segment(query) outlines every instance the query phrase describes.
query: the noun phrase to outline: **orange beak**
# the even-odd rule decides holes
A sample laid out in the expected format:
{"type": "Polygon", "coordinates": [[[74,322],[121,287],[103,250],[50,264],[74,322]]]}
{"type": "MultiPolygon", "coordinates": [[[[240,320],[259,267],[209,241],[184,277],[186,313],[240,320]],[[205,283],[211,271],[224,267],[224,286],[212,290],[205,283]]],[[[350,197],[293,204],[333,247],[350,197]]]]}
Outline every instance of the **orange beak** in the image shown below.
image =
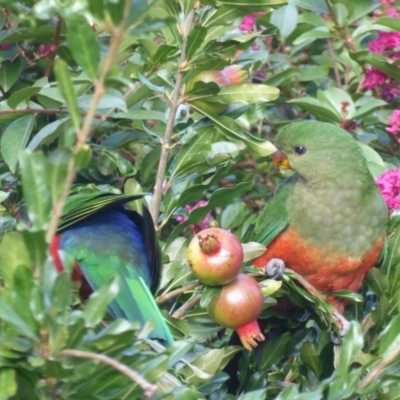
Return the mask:
{"type": "Polygon", "coordinates": [[[287,157],[285,154],[279,151],[278,151],[273,154],[273,162],[276,168],[292,169],[291,168],[291,166],[287,157]]]}

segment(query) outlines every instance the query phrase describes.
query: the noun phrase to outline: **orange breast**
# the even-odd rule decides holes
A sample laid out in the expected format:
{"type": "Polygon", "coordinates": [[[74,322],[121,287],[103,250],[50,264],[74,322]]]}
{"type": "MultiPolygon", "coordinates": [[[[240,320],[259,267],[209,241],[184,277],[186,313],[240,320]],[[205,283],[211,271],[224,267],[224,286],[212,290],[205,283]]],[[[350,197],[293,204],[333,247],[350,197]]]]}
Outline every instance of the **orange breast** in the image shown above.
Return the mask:
{"type": "MultiPolygon", "coordinates": [[[[271,258],[281,258],[285,263],[286,267],[292,269],[306,278],[316,289],[326,292],[333,292],[339,290],[345,290],[358,291],[366,274],[376,263],[379,259],[384,240],[384,232],[378,241],[372,246],[371,250],[359,258],[343,256],[344,255],[336,256],[333,250],[312,246],[298,234],[293,228],[289,228],[272,241],[264,254],[253,260],[252,265],[259,267],[264,267],[271,258]]],[[[328,299],[336,306],[338,306],[337,302],[333,299],[328,299]]]]}

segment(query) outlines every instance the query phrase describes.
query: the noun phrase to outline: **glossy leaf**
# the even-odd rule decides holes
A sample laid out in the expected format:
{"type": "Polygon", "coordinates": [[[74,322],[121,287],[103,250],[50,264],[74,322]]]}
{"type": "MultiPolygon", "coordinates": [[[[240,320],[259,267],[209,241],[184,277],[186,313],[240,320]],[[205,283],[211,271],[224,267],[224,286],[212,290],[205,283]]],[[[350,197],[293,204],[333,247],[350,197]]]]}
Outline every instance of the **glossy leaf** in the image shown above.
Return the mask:
{"type": "Polygon", "coordinates": [[[97,41],[93,30],[85,18],[76,16],[67,20],[67,39],[70,50],[75,60],[88,75],[92,80],[96,79],[98,70],[98,66],[100,59],[99,45],[97,41]]]}
{"type": "Polygon", "coordinates": [[[2,135],[0,144],[1,146],[1,152],[5,162],[6,162],[12,172],[15,172],[17,164],[20,151],[25,149],[33,129],[34,119],[34,115],[27,115],[17,119],[8,126],[2,135]]]}
{"type": "Polygon", "coordinates": [[[48,162],[42,153],[30,153],[26,151],[19,157],[21,167],[22,183],[26,202],[28,209],[28,215],[34,229],[42,230],[46,228],[48,220],[50,216],[51,208],[51,197],[48,191],[47,174],[48,162]]]}

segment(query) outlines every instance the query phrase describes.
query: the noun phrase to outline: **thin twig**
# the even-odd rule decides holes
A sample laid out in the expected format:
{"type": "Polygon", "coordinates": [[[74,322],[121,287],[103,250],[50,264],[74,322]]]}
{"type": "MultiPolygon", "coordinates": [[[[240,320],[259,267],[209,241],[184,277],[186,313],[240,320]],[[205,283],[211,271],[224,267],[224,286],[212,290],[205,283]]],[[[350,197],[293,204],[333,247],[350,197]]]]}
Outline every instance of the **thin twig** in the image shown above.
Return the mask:
{"type": "Polygon", "coordinates": [[[146,380],[135,371],[123,364],[105,355],[91,352],[72,349],[65,349],[61,351],[62,355],[96,360],[108,365],[129,377],[133,381],[137,384],[142,388],[144,392],[144,396],[149,398],[155,395],[157,391],[157,386],[152,384],[146,380]]]}
{"type": "Polygon", "coordinates": [[[177,311],[172,314],[172,317],[177,318],[182,318],[201,301],[202,294],[198,293],[194,295],[194,296],[191,300],[183,304],[177,311]]]}
{"type": "Polygon", "coordinates": [[[287,268],[285,268],[285,273],[289,273],[294,275],[295,278],[306,290],[314,295],[320,299],[326,299],[326,296],[322,295],[318,290],[301,275],[295,271],[291,269],[287,268]]]}
{"type": "Polygon", "coordinates": [[[336,61],[336,59],[333,47],[332,41],[329,39],[327,39],[327,44],[329,53],[332,60],[334,73],[337,87],[340,88],[341,88],[341,80],[339,72],[336,61]]]}
{"type": "MultiPolygon", "coordinates": [[[[26,108],[24,109],[0,110],[0,115],[24,114],[46,114],[50,115],[57,114],[70,114],[70,111],[66,109],[44,109],[30,108],[26,108]]],[[[97,119],[103,119],[103,115],[97,114],[95,114],[94,118],[97,119]]],[[[83,116],[86,116],[88,112],[82,111],[79,113],[83,116]]]]}
{"type": "Polygon", "coordinates": [[[113,29],[111,36],[111,43],[109,52],[102,65],[99,76],[94,83],[94,95],[82,127],[77,133],[77,141],[73,150],[73,155],[70,159],[68,164],[67,175],[62,192],[59,199],[53,206],[53,212],[46,234],[46,238],[47,244],[51,242],[57,230],[58,223],[62,213],[64,205],[72,184],[75,178],[75,156],[85,144],[91,133],[92,123],[95,118],[98,105],[104,93],[105,89],[104,84],[106,76],[112,67],[117,55],[119,46],[123,39],[125,31],[124,26],[130,7],[130,2],[126,2],[125,17],[122,23],[117,27],[113,29]]]}
{"type": "Polygon", "coordinates": [[[186,49],[188,36],[191,30],[195,13],[195,9],[192,9],[188,16],[186,27],[183,34],[181,53],[178,66],[178,71],[176,79],[174,91],[171,100],[171,104],[169,116],[167,122],[165,133],[162,143],[161,153],[158,168],[154,190],[154,194],[152,202],[151,213],[155,224],[157,227],[162,195],[162,187],[168,160],[169,153],[176,114],[179,105],[182,99],[183,95],[181,92],[184,70],[183,72],[182,67],[186,62],[186,49]]]}
{"type": "Polygon", "coordinates": [[[44,76],[48,77],[52,74],[53,70],[54,63],[57,53],[57,51],[60,45],[60,38],[63,24],[63,20],[59,15],[56,28],[55,38],[54,41],[55,51],[50,54],[50,59],[47,66],[44,76]]]}
{"type": "Polygon", "coordinates": [[[156,298],[156,303],[159,304],[163,303],[172,298],[176,297],[181,294],[188,291],[193,289],[201,285],[202,284],[198,281],[183,287],[181,287],[170,292],[161,294],[161,295],[156,298]]]}

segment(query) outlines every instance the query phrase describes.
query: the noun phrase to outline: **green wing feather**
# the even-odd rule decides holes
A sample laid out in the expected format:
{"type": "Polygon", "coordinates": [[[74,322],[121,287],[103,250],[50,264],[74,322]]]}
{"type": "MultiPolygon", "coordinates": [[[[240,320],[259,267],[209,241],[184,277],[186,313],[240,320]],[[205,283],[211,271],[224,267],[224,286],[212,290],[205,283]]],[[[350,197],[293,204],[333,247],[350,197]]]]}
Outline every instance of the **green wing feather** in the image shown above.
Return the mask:
{"type": "Polygon", "coordinates": [[[298,174],[294,174],[279,185],[271,197],[257,215],[253,223],[251,223],[242,239],[242,242],[257,242],[262,244],[268,246],[275,237],[285,230],[289,223],[289,217],[286,205],[288,199],[292,192],[298,178],[298,174]]]}
{"type": "Polygon", "coordinates": [[[94,192],[79,194],[68,197],[64,207],[62,216],[59,223],[58,230],[62,230],[103,209],[110,207],[115,207],[126,203],[135,200],[145,197],[146,193],[131,195],[117,194],[110,192],[99,192],[94,192]]]}
{"type": "Polygon", "coordinates": [[[87,256],[83,261],[78,262],[82,272],[93,290],[97,290],[103,284],[115,276],[115,268],[118,269],[118,276],[120,277],[119,292],[117,297],[109,305],[113,315],[118,318],[128,319],[130,321],[138,321],[142,326],[150,320],[153,324],[152,336],[165,339],[169,344],[173,343],[173,338],[159,309],[150,290],[141,276],[132,268],[124,264],[120,260],[119,264],[116,263],[117,259],[113,259],[113,269],[110,269],[109,264],[104,264],[104,258],[94,256],[89,260],[87,256]],[[95,268],[96,273],[92,274],[95,268]]]}
{"type": "MultiPolygon", "coordinates": [[[[142,324],[152,320],[154,324],[153,332],[155,337],[163,338],[169,343],[174,342],[171,334],[152,294],[156,292],[161,277],[161,252],[155,232],[153,220],[147,208],[143,207],[142,215],[132,211],[124,209],[124,213],[134,222],[140,232],[145,252],[147,249],[147,257],[151,274],[151,281],[146,284],[143,273],[140,269],[146,262],[140,261],[141,255],[136,255],[138,265],[134,269],[125,258],[128,248],[132,249],[132,244],[124,241],[124,237],[120,236],[114,240],[110,237],[106,247],[99,241],[79,236],[76,232],[65,238],[66,251],[76,259],[85,278],[93,290],[97,290],[104,283],[116,275],[120,276],[120,291],[117,297],[110,305],[110,311],[117,317],[126,318],[131,321],[137,321],[142,324]],[[88,249],[88,245],[95,247],[88,249]]],[[[109,192],[93,192],[74,195],[68,198],[64,208],[64,213],[59,224],[59,231],[74,229],[73,225],[98,212],[119,207],[130,201],[140,199],[147,194],[131,195],[122,195],[109,192]]],[[[137,243],[133,247],[137,248],[137,243]]]]}

